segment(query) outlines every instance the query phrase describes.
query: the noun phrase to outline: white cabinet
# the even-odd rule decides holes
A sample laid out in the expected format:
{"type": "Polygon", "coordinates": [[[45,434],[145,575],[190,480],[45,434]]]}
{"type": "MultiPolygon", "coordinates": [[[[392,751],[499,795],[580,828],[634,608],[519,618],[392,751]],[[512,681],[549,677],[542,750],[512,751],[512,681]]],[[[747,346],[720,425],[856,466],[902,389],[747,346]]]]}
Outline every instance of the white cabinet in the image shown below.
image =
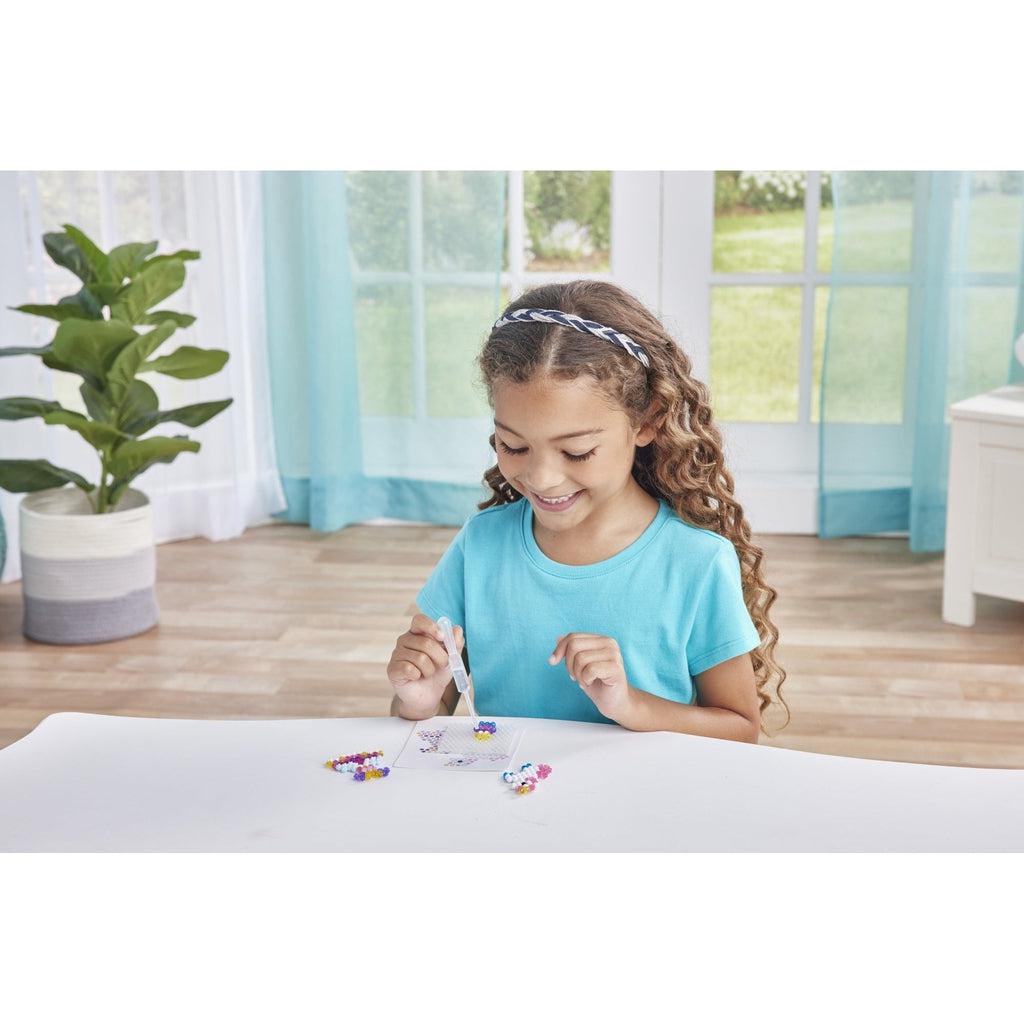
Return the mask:
{"type": "Polygon", "coordinates": [[[944,579],[943,620],[968,627],[975,623],[975,593],[1024,601],[1024,386],[1006,386],[950,406],[952,420],[944,579]]]}

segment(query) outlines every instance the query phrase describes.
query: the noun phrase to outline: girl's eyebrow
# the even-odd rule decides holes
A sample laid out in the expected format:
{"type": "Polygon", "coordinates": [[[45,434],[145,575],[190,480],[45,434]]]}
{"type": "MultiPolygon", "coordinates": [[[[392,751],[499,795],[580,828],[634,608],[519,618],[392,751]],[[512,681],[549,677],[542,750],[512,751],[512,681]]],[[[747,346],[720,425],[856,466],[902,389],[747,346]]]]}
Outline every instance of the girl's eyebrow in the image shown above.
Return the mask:
{"type": "MultiPolygon", "coordinates": [[[[604,428],[595,428],[562,435],[551,439],[551,441],[556,441],[584,436],[604,432],[604,428]]],[[[495,426],[499,427],[518,437],[524,437],[511,428],[494,419],[495,426]]]]}

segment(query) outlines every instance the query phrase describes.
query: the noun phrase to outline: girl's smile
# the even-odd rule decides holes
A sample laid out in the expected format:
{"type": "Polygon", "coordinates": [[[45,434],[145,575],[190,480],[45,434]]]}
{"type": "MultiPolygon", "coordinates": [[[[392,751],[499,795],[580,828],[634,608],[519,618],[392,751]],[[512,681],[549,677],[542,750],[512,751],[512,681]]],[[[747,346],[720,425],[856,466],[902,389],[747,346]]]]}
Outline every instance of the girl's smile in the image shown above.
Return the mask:
{"type": "Polygon", "coordinates": [[[633,428],[624,412],[611,406],[588,378],[565,381],[544,378],[524,384],[500,381],[493,388],[495,423],[495,447],[502,476],[529,501],[536,515],[535,532],[539,541],[554,533],[564,537],[585,523],[587,532],[607,536],[618,533],[623,523],[646,517],[649,522],[655,501],[641,489],[630,474],[637,444],[647,444],[654,431],[633,428]]]}
{"type": "Polygon", "coordinates": [[[557,512],[563,512],[574,505],[579,497],[584,493],[582,489],[556,499],[547,500],[542,496],[534,492],[530,492],[536,506],[546,511],[557,512]]]}

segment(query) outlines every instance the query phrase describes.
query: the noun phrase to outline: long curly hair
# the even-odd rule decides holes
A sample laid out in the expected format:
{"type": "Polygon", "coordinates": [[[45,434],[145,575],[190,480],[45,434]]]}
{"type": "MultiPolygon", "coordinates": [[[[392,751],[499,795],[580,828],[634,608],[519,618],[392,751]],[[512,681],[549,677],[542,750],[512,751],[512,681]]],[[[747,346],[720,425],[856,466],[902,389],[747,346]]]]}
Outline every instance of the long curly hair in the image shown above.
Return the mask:
{"type": "MultiPolygon", "coordinates": [[[[787,726],[791,716],[780,689],[787,675],[773,657],[779,634],[769,614],[778,592],[763,579],[763,551],[752,542],[750,527],[734,494],[734,480],[725,465],[721,434],[714,421],[707,387],[691,375],[691,361],[654,315],[634,296],[614,284],[593,279],[540,286],[525,292],[507,306],[503,315],[520,308],[556,309],[598,322],[629,336],[644,348],[651,363],[649,370],[620,347],[595,336],[559,325],[533,321],[509,323],[491,331],[477,360],[492,406],[494,385],[502,380],[521,385],[545,377],[570,381],[585,374],[626,413],[635,429],[651,417],[658,430],[652,443],[636,449],[632,477],[653,497],[665,500],[683,521],[726,537],[735,547],[740,565],[744,600],[761,640],[751,653],[760,705],[760,728],[767,736],[766,713],[775,701],[785,710],[787,726]]],[[[477,506],[481,509],[514,502],[524,497],[504,477],[496,463],[483,475],[492,495],[477,506]]],[[[489,442],[496,452],[494,433],[489,442]]]]}

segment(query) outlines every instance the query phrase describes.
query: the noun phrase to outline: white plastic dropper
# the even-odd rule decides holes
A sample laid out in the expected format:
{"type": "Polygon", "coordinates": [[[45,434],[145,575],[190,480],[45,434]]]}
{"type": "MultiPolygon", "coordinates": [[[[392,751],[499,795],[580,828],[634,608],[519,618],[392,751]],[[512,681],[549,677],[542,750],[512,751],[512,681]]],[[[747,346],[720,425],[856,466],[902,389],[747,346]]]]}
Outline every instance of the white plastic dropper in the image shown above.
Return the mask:
{"type": "Polygon", "coordinates": [[[457,645],[451,620],[443,615],[437,622],[443,633],[445,646],[448,654],[450,668],[458,690],[465,698],[471,718],[477,719],[470,692],[470,684],[457,645]]]}

